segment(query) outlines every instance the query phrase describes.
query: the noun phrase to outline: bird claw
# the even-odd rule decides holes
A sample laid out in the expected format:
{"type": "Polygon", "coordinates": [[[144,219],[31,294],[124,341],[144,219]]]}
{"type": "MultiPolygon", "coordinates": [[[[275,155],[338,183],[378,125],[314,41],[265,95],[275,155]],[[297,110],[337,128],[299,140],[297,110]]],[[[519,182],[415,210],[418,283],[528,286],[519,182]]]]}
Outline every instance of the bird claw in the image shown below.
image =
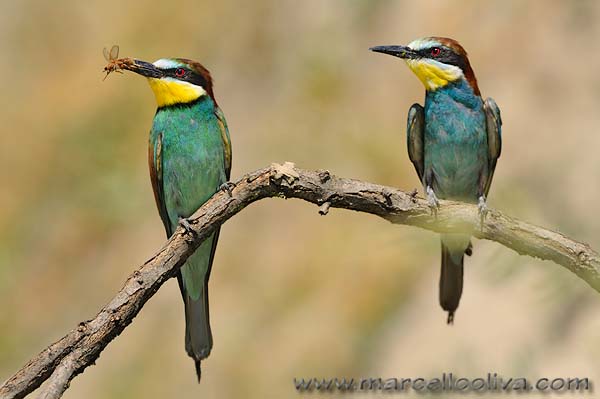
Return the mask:
{"type": "Polygon", "coordinates": [[[487,206],[485,195],[484,197],[483,195],[479,197],[478,204],[478,211],[480,218],[480,226],[482,230],[483,228],[483,224],[486,216],[489,211],[489,210],[487,206]]]}
{"type": "Polygon", "coordinates": [[[185,230],[185,234],[193,236],[196,234],[192,227],[189,219],[187,218],[179,217],[178,224],[185,230]]]}
{"type": "Polygon", "coordinates": [[[437,215],[437,211],[439,207],[440,206],[439,201],[433,190],[430,186],[427,186],[426,191],[427,197],[427,201],[432,213],[432,215],[437,215]]]}
{"type": "Polygon", "coordinates": [[[228,197],[232,197],[232,191],[236,186],[236,184],[230,181],[223,183],[219,188],[220,191],[225,191],[230,196],[228,197]]]}

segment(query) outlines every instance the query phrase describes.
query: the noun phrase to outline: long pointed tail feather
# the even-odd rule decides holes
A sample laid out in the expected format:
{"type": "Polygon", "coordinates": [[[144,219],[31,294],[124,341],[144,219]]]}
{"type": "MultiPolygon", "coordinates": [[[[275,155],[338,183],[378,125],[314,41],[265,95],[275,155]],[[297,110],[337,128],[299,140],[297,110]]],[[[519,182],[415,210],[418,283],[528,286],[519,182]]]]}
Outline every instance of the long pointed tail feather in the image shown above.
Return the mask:
{"type": "Polygon", "coordinates": [[[200,361],[210,356],[209,355],[213,345],[212,332],[211,333],[208,303],[208,287],[205,286],[203,292],[199,298],[195,301],[187,295],[185,308],[186,324],[185,345],[186,351],[190,357],[192,357],[195,363],[196,372],[199,382],[201,377],[200,361]]]}
{"type": "Polygon", "coordinates": [[[459,305],[463,289],[463,265],[465,249],[450,249],[442,239],[441,272],[439,286],[439,299],[441,307],[448,312],[447,324],[452,324],[454,319],[454,314],[459,305]]]}
{"type": "Polygon", "coordinates": [[[185,346],[187,354],[194,360],[197,377],[199,383],[201,378],[201,361],[209,356],[213,346],[213,341],[210,323],[208,289],[208,283],[215,252],[219,231],[209,238],[190,256],[181,270],[180,285],[184,302],[186,327],[185,332],[185,346]]]}
{"type": "Polygon", "coordinates": [[[196,301],[187,296],[186,317],[186,350],[189,356],[197,361],[202,360],[208,357],[212,348],[213,343],[209,317],[207,288],[206,286],[203,293],[196,301]]]}
{"type": "Polygon", "coordinates": [[[195,360],[195,367],[197,378],[197,382],[200,383],[201,381],[201,361],[199,360],[195,360]]]}

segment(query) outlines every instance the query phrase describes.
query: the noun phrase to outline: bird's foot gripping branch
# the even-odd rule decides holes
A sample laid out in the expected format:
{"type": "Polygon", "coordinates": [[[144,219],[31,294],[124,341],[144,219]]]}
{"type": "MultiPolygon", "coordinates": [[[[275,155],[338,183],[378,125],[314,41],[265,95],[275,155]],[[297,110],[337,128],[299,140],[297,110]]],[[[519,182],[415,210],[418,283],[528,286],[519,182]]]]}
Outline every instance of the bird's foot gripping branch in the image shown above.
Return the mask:
{"type": "Polygon", "coordinates": [[[103,349],[128,326],[144,305],[168,279],[174,276],[190,254],[222,224],[253,202],[270,197],[298,198],[317,205],[321,209],[340,208],[373,214],[395,223],[415,226],[441,233],[468,232],[479,238],[495,241],[522,254],[556,262],[576,274],[596,290],[600,292],[600,257],[586,244],[580,243],[559,233],[520,221],[490,209],[481,227],[478,206],[441,200],[437,216],[432,216],[427,200],[415,196],[414,192],[407,192],[394,188],[356,180],[337,177],[324,170],[314,171],[299,169],[293,163],[285,162],[252,172],[242,177],[231,190],[231,194],[220,190],[188,219],[190,234],[181,226],[158,252],[131,274],[122,288],[94,319],[80,323],[77,327],[32,359],[0,387],[0,399],[23,398],[47,381],[37,397],[47,399],[61,397],[72,379],[96,361],[103,349]]]}

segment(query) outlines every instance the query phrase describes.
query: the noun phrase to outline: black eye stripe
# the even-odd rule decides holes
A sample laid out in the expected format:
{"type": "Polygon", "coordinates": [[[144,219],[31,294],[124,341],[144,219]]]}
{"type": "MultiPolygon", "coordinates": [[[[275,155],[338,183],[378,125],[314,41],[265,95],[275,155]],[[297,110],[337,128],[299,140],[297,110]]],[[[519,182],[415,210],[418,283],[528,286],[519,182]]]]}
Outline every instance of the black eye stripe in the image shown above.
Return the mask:
{"type": "Polygon", "coordinates": [[[446,47],[440,46],[436,47],[440,49],[440,53],[436,56],[434,58],[431,54],[432,48],[428,48],[417,51],[424,58],[433,59],[442,63],[456,66],[464,71],[466,64],[464,58],[450,49],[446,47]]]}
{"type": "Polygon", "coordinates": [[[206,88],[207,83],[205,79],[200,75],[186,68],[180,67],[176,68],[163,69],[163,71],[166,76],[174,78],[178,80],[184,81],[206,88]],[[176,73],[177,69],[183,69],[186,73],[182,76],[177,76],[176,73]]]}
{"type": "Polygon", "coordinates": [[[182,69],[184,69],[185,73],[186,74],[182,77],[184,78],[189,75],[190,70],[189,72],[187,69],[181,68],[171,68],[167,69],[164,69],[163,72],[164,72],[166,76],[178,78],[176,74],[177,70],[182,69]]]}

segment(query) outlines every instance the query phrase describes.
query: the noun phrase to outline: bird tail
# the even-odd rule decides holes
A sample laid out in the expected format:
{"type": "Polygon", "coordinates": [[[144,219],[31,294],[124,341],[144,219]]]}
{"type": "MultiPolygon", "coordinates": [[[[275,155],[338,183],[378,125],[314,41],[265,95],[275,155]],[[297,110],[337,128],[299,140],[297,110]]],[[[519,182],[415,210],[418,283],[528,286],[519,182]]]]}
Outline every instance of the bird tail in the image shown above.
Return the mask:
{"type": "Polygon", "coordinates": [[[200,365],[202,360],[208,357],[213,345],[212,335],[210,326],[208,300],[208,286],[204,286],[200,297],[195,300],[186,294],[185,314],[186,322],[185,345],[186,351],[190,357],[194,359],[197,377],[199,383],[201,378],[201,369],[200,365]]]}
{"type": "Polygon", "coordinates": [[[454,319],[454,314],[459,305],[463,289],[463,264],[465,251],[470,248],[470,239],[468,236],[453,234],[442,235],[441,246],[442,253],[441,260],[441,272],[439,286],[439,299],[441,307],[448,312],[447,324],[452,324],[454,319]]]}
{"type": "Polygon", "coordinates": [[[201,378],[201,361],[209,356],[213,345],[209,314],[208,289],[209,278],[219,231],[202,243],[194,253],[190,256],[182,267],[179,279],[185,310],[186,329],[185,336],[185,346],[187,354],[194,360],[198,382],[201,378]]]}

